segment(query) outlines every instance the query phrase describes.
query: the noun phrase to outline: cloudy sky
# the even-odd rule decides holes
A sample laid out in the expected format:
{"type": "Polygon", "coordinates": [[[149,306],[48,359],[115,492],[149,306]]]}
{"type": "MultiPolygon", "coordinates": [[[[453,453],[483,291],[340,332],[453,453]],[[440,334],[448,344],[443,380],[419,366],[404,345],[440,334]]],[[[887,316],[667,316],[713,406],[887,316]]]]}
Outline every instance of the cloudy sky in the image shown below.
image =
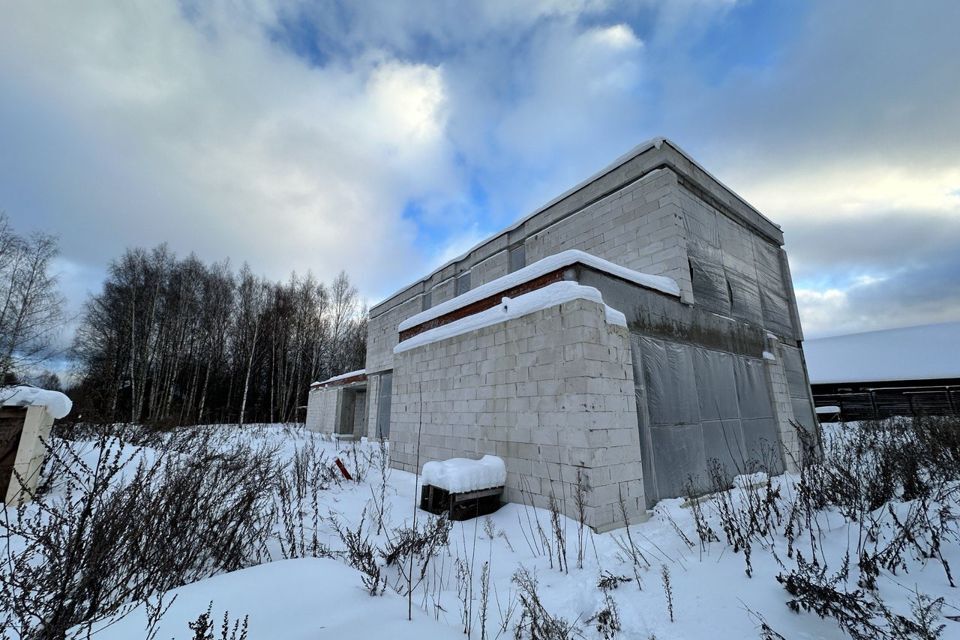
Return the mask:
{"type": "Polygon", "coordinates": [[[693,0],[609,2],[603,0],[276,2],[0,1],[0,205],[21,231],[42,230],[60,235],[63,252],[58,268],[73,310],[100,283],[108,261],[130,246],[153,246],[166,240],[177,253],[250,263],[254,270],[274,278],[309,269],[325,280],[344,267],[371,303],[532,210],[638,143],[655,136],[668,136],[784,229],[807,337],[960,318],[960,2],[693,0]]]}

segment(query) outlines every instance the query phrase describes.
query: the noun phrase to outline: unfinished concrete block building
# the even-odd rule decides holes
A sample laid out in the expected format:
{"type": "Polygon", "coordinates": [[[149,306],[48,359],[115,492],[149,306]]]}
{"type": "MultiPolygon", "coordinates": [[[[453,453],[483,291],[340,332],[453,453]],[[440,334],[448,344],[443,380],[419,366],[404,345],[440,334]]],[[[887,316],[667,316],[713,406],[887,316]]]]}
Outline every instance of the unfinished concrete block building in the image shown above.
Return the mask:
{"type": "MultiPolygon", "coordinates": [[[[390,438],[392,466],[413,472],[430,460],[495,454],[507,461],[506,500],[545,505],[552,492],[573,517],[573,486],[581,479],[588,487],[588,522],[598,530],[619,526],[621,495],[634,519],[660,499],[684,494],[688,482],[707,483],[710,468],[718,465],[728,477],[762,468],[777,473],[795,463],[801,453],[794,425],[814,426],[813,406],[801,345],[802,337],[781,229],[709,174],[672,142],[658,138],[637,148],[520,221],[371,309],[365,373],[366,430],[354,434],[390,438]]],[[[314,428],[343,433],[343,419],[329,400],[325,416],[314,428]]],[[[329,383],[311,394],[311,404],[338,392],[329,383]]]]}

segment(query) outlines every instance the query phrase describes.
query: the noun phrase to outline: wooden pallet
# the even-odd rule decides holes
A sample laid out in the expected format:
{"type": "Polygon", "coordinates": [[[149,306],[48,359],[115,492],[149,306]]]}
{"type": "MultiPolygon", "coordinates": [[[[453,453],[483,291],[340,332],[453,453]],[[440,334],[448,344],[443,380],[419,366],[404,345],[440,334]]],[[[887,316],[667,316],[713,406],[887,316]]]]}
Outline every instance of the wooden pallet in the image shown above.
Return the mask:
{"type": "Polygon", "coordinates": [[[451,493],[443,489],[429,485],[423,485],[421,493],[420,508],[436,515],[447,514],[450,520],[461,521],[492,513],[498,510],[501,505],[501,498],[504,488],[500,486],[471,492],[457,493],[451,493]]]}

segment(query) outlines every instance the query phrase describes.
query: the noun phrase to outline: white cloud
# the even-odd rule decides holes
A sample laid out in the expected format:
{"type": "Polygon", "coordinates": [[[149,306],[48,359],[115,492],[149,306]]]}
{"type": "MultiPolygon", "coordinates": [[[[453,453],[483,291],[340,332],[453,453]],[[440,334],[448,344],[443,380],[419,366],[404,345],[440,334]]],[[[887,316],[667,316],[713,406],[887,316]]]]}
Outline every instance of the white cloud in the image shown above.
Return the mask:
{"type": "Polygon", "coordinates": [[[931,168],[913,166],[909,163],[897,164],[865,164],[854,161],[832,161],[816,167],[804,167],[802,171],[784,167],[774,173],[752,180],[746,173],[733,176],[733,181],[747,185],[751,200],[758,208],[781,221],[796,216],[834,217],[838,215],[870,216],[882,211],[901,209],[921,209],[952,217],[960,214],[960,199],[956,195],[956,185],[960,184],[960,165],[931,168]]]}
{"type": "MultiPolygon", "coordinates": [[[[458,188],[446,131],[446,91],[441,67],[402,61],[381,53],[364,56],[347,65],[314,66],[271,43],[260,26],[214,11],[192,21],[166,3],[83,6],[68,3],[58,8],[29,4],[8,11],[0,31],[0,55],[5,61],[4,94],[46,104],[55,118],[77,126],[53,146],[82,145],[89,154],[83,167],[49,152],[44,158],[54,172],[87,182],[70,191],[68,182],[56,185],[63,193],[45,196],[51,212],[36,211],[37,223],[51,222],[63,232],[65,255],[80,261],[117,255],[126,244],[151,245],[167,239],[178,252],[196,251],[211,260],[229,255],[277,277],[295,268],[329,274],[345,266],[368,293],[386,289],[397,262],[416,268],[425,261],[415,244],[418,230],[400,216],[407,199],[458,188]],[[113,181],[123,185],[108,205],[95,191],[113,181]]],[[[27,181],[25,187],[41,191],[45,184],[27,181]]],[[[29,155],[30,149],[7,149],[9,153],[29,155]]]]}
{"type": "Polygon", "coordinates": [[[805,289],[799,289],[795,291],[801,318],[801,322],[807,338],[847,333],[851,327],[857,327],[856,322],[849,323],[849,302],[846,292],[835,288],[830,288],[825,290],[805,289]]]}

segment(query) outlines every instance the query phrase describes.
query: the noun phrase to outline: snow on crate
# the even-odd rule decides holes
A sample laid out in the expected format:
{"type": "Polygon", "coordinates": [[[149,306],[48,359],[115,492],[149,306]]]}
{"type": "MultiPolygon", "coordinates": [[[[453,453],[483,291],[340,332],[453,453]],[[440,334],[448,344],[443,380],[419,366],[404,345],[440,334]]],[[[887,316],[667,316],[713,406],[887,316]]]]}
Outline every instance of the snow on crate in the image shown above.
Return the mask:
{"type": "Polygon", "coordinates": [[[68,415],[72,407],[72,402],[69,397],[61,392],[41,389],[36,387],[23,385],[17,386],[0,387],[0,405],[10,407],[43,406],[54,419],[60,419],[68,415]]]}
{"type": "Polygon", "coordinates": [[[428,462],[424,465],[422,475],[423,484],[433,486],[444,490],[450,493],[465,493],[504,485],[506,480],[506,468],[503,460],[496,456],[486,455],[479,460],[460,458],[428,462]]]}

